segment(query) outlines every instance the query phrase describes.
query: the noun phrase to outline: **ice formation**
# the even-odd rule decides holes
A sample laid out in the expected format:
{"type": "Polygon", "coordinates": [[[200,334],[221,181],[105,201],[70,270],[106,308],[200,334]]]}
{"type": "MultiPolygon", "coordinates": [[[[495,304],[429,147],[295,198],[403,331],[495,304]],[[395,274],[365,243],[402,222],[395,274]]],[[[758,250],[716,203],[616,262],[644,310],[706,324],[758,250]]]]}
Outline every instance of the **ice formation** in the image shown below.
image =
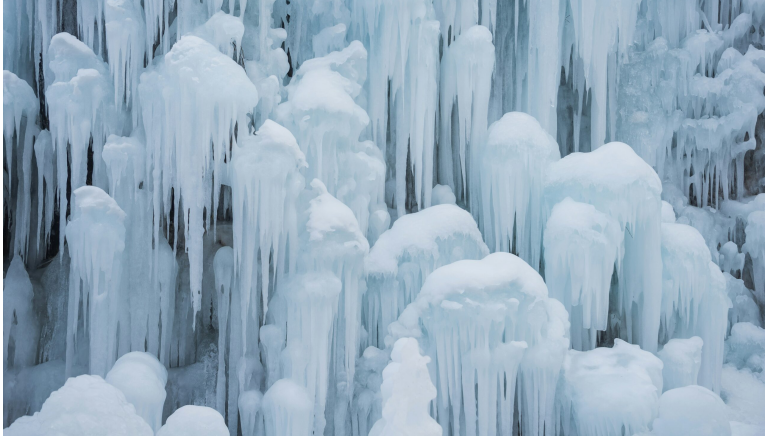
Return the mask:
{"type": "Polygon", "coordinates": [[[603,347],[583,352],[572,350],[568,353],[564,366],[564,372],[560,380],[561,400],[560,409],[561,427],[566,434],[589,435],[605,435],[634,434],[648,429],[657,414],[658,403],[663,387],[663,362],[652,354],[616,338],[613,348],[603,347]]]}
{"type": "Polygon", "coordinates": [[[623,232],[622,262],[618,262],[618,290],[617,307],[610,309],[621,318],[625,332],[621,336],[649,351],[656,351],[661,304],[662,269],[660,245],[661,237],[661,182],[654,170],[638,156],[627,144],[613,142],[604,145],[589,153],[573,153],[552,164],[545,190],[544,199],[552,207],[569,196],[575,201],[589,204],[616,221],[623,232]]]}
{"type": "Polygon", "coordinates": [[[753,0],[7,0],[3,1],[4,278],[4,423],[9,434],[227,434],[231,436],[353,436],[406,434],[555,436],[561,434],[760,434],[764,427],[765,211],[765,3],[753,0]]]}

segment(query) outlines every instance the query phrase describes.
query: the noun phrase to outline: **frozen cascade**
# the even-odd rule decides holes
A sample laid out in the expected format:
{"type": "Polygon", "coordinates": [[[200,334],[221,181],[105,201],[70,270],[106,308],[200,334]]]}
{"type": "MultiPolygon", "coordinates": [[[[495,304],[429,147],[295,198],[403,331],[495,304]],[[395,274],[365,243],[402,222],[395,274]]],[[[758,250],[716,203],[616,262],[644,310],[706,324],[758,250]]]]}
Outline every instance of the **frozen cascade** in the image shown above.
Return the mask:
{"type": "Polygon", "coordinates": [[[33,144],[39,131],[35,122],[38,114],[38,100],[30,86],[24,81],[11,72],[3,70],[3,130],[5,165],[8,179],[4,179],[4,189],[8,196],[12,195],[11,177],[15,176],[18,180],[16,195],[16,203],[14,209],[16,214],[13,218],[15,230],[13,237],[14,255],[18,254],[27,261],[27,252],[30,242],[32,186],[31,181],[32,174],[31,167],[33,151],[33,144]]]}
{"type": "Polygon", "coordinates": [[[394,207],[400,216],[405,215],[407,204],[407,171],[411,171],[414,178],[414,199],[418,210],[431,205],[431,191],[433,179],[435,132],[438,106],[439,66],[439,22],[434,19],[433,5],[426,0],[412,1],[377,0],[373,2],[355,2],[356,8],[352,12],[359,22],[364,24],[364,29],[353,29],[356,37],[365,43],[368,49],[368,112],[371,118],[372,137],[379,148],[388,156],[395,156],[395,181],[396,187],[394,207]],[[386,145],[386,139],[390,135],[390,151],[386,145]],[[410,166],[407,170],[408,155],[410,166]]]}
{"type": "Polygon", "coordinates": [[[555,428],[554,395],[563,357],[569,343],[567,314],[562,305],[555,300],[548,298],[546,286],[539,274],[521,259],[509,253],[493,253],[481,260],[461,260],[439,268],[429,275],[416,298],[389,327],[388,344],[401,337],[418,337],[432,362],[431,373],[438,392],[434,414],[446,434],[461,435],[507,434],[514,430],[514,394],[518,395],[518,405],[528,404],[519,411],[523,435],[553,433],[555,428]]]}
{"type": "Polygon", "coordinates": [[[135,407],[136,413],[140,416],[156,431],[160,429],[163,407],[166,396],[165,386],[167,381],[167,370],[156,357],[148,353],[138,352],[130,352],[120,357],[105,378],[107,382],[121,390],[126,397],[127,401],[135,407]]]}
{"type": "MultiPolygon", "coordinates": [[[[87,46],[70,34],[60,33],[52,37],[49,50],[49,65],[54,81],[47,80],[46,99],[50,120],[50,131],[56,152],[57,200],[60,211],[68,209],[67,187],[73,192],[86,184],[89,147],[93,152],[93,185],[107,189],[107,177],[102,158],[102,150],[109,134],[120,133],[119,127],[121,115],[115,107],[112,82],[107,65],[87,46]]],[[[66,220],[60,218],[59,247],[63,251],[66,220]]]]}
{"type": "Polygon", "coordinates": [[[4,424],[9,434],[187,434],[356,436],[422,433],[549,436],[592,433],[637,435],[760,434],[764,373],[765,1],[745,0],[4,0],[4,285],[4,424]],[[627,371],[651,352],[663,363],[655,401],[641,371],[627,371]],[[626,357],[594,365],[600,355],[619,353],[621,339],[626,357]],[[648,390],[634,398],[627,384],[635,379],[648,390]],[[565,388],[570,377],[572,386],[585,385],[585,397],[565,388]]]}
{"type": "Polygon", "coordinates": [[[568,197],[554,207],[546,225],[543,242],[546,271],[545,276],[550,295],[563,303],[570,313],[571,347],[577,350],[591,350],[597,345],[597,332],[607,330],[610,301],[611,281],[614,269],[622,263],[623,245],[623,233],[617,221],[588,204],[576,202],[568,197]]]}
{"type": "Polygon", "coordinates": [[[89,349],[88,369],[91,374],[105,376],[114,363],[117,351],[118,315],[120,310],[122,261],[126,232],[124,221],[126,215],[112,198],[99,188],[91,186],[84,186],[74,191],[73,213],[66,229],[67,244],[71,261],[69,282],[69,300],[67,314],[66,376],[70,376],[75,362],[82,319],[82,327],[88,339],[89,349]],[[82,305],[83,309],[82,317],[78,314],[82,305]]]}
{"type": "Polygon", "coordinates": [[[280,379],[264,394],[262,405],[262,413],[264,417],[265,435],[270,436],[307,436],[312,434],[313,424],[313,403],[306,389],[301,385],[296,383],[290,379],[280,379]]]}
{"type": "Polygon", "coordinates": [[[652,354],[616,338],[614,346],[610,348],[603,347],[584,352],[570,350],[564,363],[564,370],[559,382],[561,403],[559,407],[560,413],[561,427],[565,434],[607,436],[634,433],[647,430],[657,415],[659,398],[663,388],[663,362],[652,354]]]}
{"type": "Polygon", "coordinates": [[[443,433],[441,427],[429,414],[430,402],[436,398],[437,392],[435,387],[431,381],[427,365],[431,358],[420,355],[418,342],[413,338],[401,338],[393,345],[392,360],[383,372],[383,384],[381,389],[383,398],[383,418],[377,421],[368,435],[373,436],[439,436],[443,433]]]}
{"type": "Polygon", "coordinates": [[[474,26],[461,34],[457,39],[444,53],[441,64],[440,107],[440,122],[439,169],[438,182],[450,186],[457,197],[466,203],[479,200],[467,198],[476,188],[468,184],[474,182],[470,174],[476,166],[472,152],[481,148],[486,136],[488,124],[488,111],[492,76],[495,63],[495,56],[492,33],[485,26],[474,26]],[[454,115],[456,109],[457,123],[455,124],[454,115]]]}
{"type": "Polygon", "coordinates": [[[471,210],[478,221],[490,250],[514,252],[535,268],[539,268],[541,257],[542,235],[547,213],[545,204],[541,199],[549,166],[560,158],[558,143],[542,129],[536,119],[524,113],[510,112],[490,126],[484,143],[472,144],[471,154],[478,162],[469,172],[474,187],[471,196],[480,199],[471,203],[471,210]]]}
{"type": "Polygon", "coordinates": [[[624,234],[623,247],[623,263],[618,267],[619,290],[618,307],[614,309],[625,322],[625,337],[648,351],[657,351],[660,314],[662,275],[661,250],[661,182],[654,170],[646,163],[626,144],[615,142],[606,144],[590,153],[573,153],[552,165],[545,190],[545,201],[552,206],[569,196],[576,201],[592,205],[599,211],[617,220],[624,234]],[[633,310],[638,310],[638,316],[632,316],[633,310]]]}
{"type": "Polygon", "coordinates": [[[663,349],[658,352],[658,356],[664,364],[663,369],[663,390],[667,391],[671,389],[697,384],[698,374],[701,363],[701,357],[703,341],[700,337],[694,336],[688,339],[672,339],[663,346],[663,349]]]}
{"type": "Polygon", "coordinates": [[[36,342],[38,331],[37,320],[33,308],[34,293],[32,284],[20,256],[16,256],[11,262],[3,282],[3,369],[11,367],[19,368],[34,365],[36,356],[36,342]]]}
{"type": "MultiPolygon", "coordinates": [[[[153,196],[153,225],[156,242],[163,224],[162,216],[168,224],[172,207],[178,217],[174,222],[178,228],[183,222],[185,247],[190,263],[190,291],[195,315],[200,310],[203,261],[203,234],[207,225],[207,217],[216,218],[222,180],[221,162],[231,159],[230,144],[235,138],[236,125],[240,126],[241,135],[245,135],[248,120],[247,115],[258,103],[257,91],[244,72],[233,60],[220,52],[214,46],[195,36],[185,36],[176,43],[166,55],[156,58],[140,77],[139,92],[142,103],[142,118],[147,140],[147,173],[152,174],[153,196]]],[[[176,229],[168,228],[169,235],[177,234],[176,229]]]]}
{"type": "Polygon", "coordinates": [[[268,291],[271,271],[275,281],[285,273],[291,274],[295,272],[297,251],[297,215],[295,202],[305,182],[299,169],[307,167],[304,154],[300,150],[294,137],[288,129],[268,119],[254,135],[244,135],[232,155],[233,235],[234,266],[237,274],[235,279],[240,285],[240,303],[243,340],[245,344],[248,325],[255,329],[265,322],[258,308],[262,308],[265,314],[268,309],[268,291]]]}
{"type": "Polygon", "coordinates": [[[437,268],[462,259],[481,259],[489,253],[473,218],[468,212],[453,204],[433,206],[412,214],[405,215],[394,222],[393,227],[382,234],[375,244],[366,260],[367,288],[364,298],[364,325],[368,334],[367,344],[383,347],[389,326],[415,298],[427,277],[437,268]]]}

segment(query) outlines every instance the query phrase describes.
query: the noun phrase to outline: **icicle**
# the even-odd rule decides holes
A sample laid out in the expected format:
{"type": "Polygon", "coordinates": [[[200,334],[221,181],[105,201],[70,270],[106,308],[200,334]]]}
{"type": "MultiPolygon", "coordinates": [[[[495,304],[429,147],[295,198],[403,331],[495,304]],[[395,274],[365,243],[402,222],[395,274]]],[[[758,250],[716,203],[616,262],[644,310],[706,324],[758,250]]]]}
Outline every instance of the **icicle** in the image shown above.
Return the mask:
{"type": "Polygon", "coordinates": [[[30,239],[32,192],[31,180],[32,174],[31,164],[33,152],[33,144],[38,133],[39,129],[35,123],[38,115],[38,101],[32,88],[25,82],[9,71],[3,71],[3,132],[5,147],[5,166],[8,172],[8,184],[5,188],[9,195],[7,199],[10,205],[11,200],[10,196],[14,178],[18,180],[16,196],[16,204],[12,207],[15,214],[13,218],[13,227],[15,231],[13,238],[12,255],[19,254],[26,262],[30,239]]]}
{"type": "MultiPolygon", "coordinates": [[[[104,9],[106,49],[108,54],[110,71],[113,79],[114,97],[114,104],[118,107],[124,106],[131,109],[134,105],[140,75],[144,66],[146,45],[145,40],[145,22],[139,2],[132,0],[106,0],[104,9]]],[[[132,111],[134,118],[134,125],[137,125],[140,111],[132,111]]]]}
{"type": "Polygon", "coordinates": [[[216,409],[223,415],[225,414],[226,396],[227,389],[225,375],[225,355],[227,347],[226,340],[227,328],[229,320],[230,303],[234,282],[233,278],[234,274],[233,249],[226,246],[220,248],[217,252],[214,258],[214,270],[218,311],[217,315],[218,323],[218,339],[217,346],[218,354],[216,394],[216,409]]]}

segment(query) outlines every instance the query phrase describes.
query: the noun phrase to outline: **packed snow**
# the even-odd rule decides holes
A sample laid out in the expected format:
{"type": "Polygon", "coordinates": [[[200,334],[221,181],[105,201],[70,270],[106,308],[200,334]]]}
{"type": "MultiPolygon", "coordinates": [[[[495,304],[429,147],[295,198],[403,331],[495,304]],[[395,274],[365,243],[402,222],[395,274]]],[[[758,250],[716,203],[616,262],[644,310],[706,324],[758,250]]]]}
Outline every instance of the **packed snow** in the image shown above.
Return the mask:
{"type": "Polygon", "coordinates": [[[3,268],[3,424],[8,435],[435,436],[759,435],[764,433],[765,351],[765,3],[755,0],[3,0],[4,263],[3,268]]]}

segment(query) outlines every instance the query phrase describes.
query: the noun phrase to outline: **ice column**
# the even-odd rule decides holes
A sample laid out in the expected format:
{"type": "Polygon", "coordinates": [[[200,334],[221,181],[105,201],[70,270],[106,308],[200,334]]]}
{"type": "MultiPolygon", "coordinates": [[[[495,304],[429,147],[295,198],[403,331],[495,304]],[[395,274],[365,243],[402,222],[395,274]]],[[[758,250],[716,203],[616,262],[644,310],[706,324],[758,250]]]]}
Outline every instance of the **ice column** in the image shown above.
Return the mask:
{"type": "Polygon", "coordinates": [[[473,218],[468,212],[453,204],[433,206],[412,214],[405,215],[395,221],[392,228],[383,233],[373,247],[366,261],[367,289],[364,299],[364,324],[369,335],[367,344],[383,347],[388,327],[415,298],[428,275],[437,268],[462,259],[481,259],[489,253],[473,218]]]}
{"type": "Polygon", "coordinates": [[[262,413],[264,417],[265,432],[267,436],[311,436],[313,427],[313,403],[306,389],[290,379],[280,379],[264,394],[262,405],[262,413]]]}
{"type": "Polygon", "coordinates": [[[20,256],[16,256],[11,262],[3,282],[3,369],[14,368],[21,368],[35,364],[38,338],[38,329],[36,315],[33,309],[33,300],[34,294],[32,284],[20,256]]]}
{"type": "Polygon", "coordinates": [[[117,350],[118,315],[120,308],[120,289],[123,254],[125,243],[124,213],[113,199],[98,187],[84,186],[73,191],[74,201],[70,222],[66,226],[66,237],[71,259],[67,327],[66,376],[72,375],[72,367],[74,363],[80,319],[79,310],[83,307],[83,328],[88,331],[89,345],[89,372],[96,375],[105,376],[114,362],[117,350]]]}
{"type": "Polygon", "coordinates": [[[233,153],[232,164],[234,266],[237,274],[236,282],[240,284],[242,334],[245,340],[247,326],[257,327],[265,321],[259,322],[262,314],[256,309],[261,307],[266,314],[268,307],[268,291],[271,272],[274,277],[294,272],[297,253],[297,223],[296,200],[305,182],[299,170],[307,166],[305,158],[292,134],[287,129],[271,120],[267,120],[254,135],[244,135],[233,153]]]}
{"type": "Polygon", "coordinates": [[[492,75],[495,62],[495,49],[492,43],[493,37],[489,30],[482,26],[474,26],[461,34],[444,53],[441,65],[441,85],[440,96],[441,128],[439,158],[439,183],[448,185],[453,188],[455,195],[469,204],[469,195],[476,188],[469,186],[468,175],[474,165],[471,150],[480,149],[485,139],[488,125],[488,110],[492,75]],[[457,114],[457,124],[454,125],[454,109],[457,114]]]}
{"type": "MultiPolygon", "coordinates": [[[[170,221],[172,190],[176,225],[184,224],[185,249],[190,261],[190,290],[195,314],[200,309],[203,262],[203,234],[208,224],[216,218],[222,180],[222,161],[230,160],[231,141],[235,140],[236,124],[241,136],[246,135],[248,120],[246,115],[259,103],[257,91],[240,66],[209,43],[195,36],[185,36],[177,42],[165,56],[157,58],[140,77],[139,92],[142,103],[142,118],[147,140],[147,173],[152,174],[153,198],[153,221],[157,241],[162,224],[161,216],[170,221]]],[[[177,229],[167,229],[171,233],[177,229]]]]}
{"type": "Polygon", "coordinates": [[[235,284],[233,279],[235,273],[233,257],[234,256],[232,247],[225,246],[220,248],[216,253],[213,260],[214,268],[215,284],[216,288],[218,316],[218,340],[217,344],[218,356],[216,394],[216,408],[223,416],[225,413],[226,396],[227,388],[225,374],[225,355],[227,348],[227,333],[231,303],[232,288],[235,284]]]}
{"type": "Polygon", "coordinates": [[[563,303],[570,313],[571,339],[571,348],[579,350],[589,350],[595,348],[598,331],[606,331],[610,302],[610,286],[614,268],[622,263],[622,249],[623,233],[617,221],[588,204],[576,202],[569,197],[554,206],[545,228],[544,241],[545,276],[549,289],[550,295],[563,303]]]}
{"type": "Polygon", "coordinates": [[[427,365],[431,358],[420,355],[418,342],[413,338],[401,338],[394,345],[391,355],[392,360],[383,371],[383,381],[381,390],[383,398],[383,407],[382,418],[375,423],[368,435],[373,436],[395,436],[399,435],[410,436],[441,436],[442,428],[429,414],[430,404],[436,397],[437,391],[431,380],[427,365]]]}
{"type": "Polygon", "coordinates": [[[754,289],[755,296],[761,305],[764,305],[765,299],[765,291],[764,287],[765,275],[765,251],[764,247],[765,235],[765,211],[755,211],[748,215],[748,224],[746,228],[746,241],[743,246],[743,251],[750,254],[752,261],[752,266],[754,289]]]}
{"type": "Polygon", "coordinates": [[[697,384],[698,375],[701,364],[701,357],[703,345],[703,341],[700,337],[694,336],[688,339],[672,339],[664,345],[663,349],[659,351],[658,356],[664,364],[663,369],[663,390],[666,391],[675,388],[697,384]]]}
{"type": "Polygon", "coordinates": [[[532,116],[518,112],[510,112],[490,126],[484,143],[471,143],[471,154],[476,163],[468,170],[472,179],[471,210],[478,221],[490,250],[514,252],[535,268],[539,268],[543,230],[547,213],[546,204],[541,200],[549,166],[560,158],[558,144],[540,125],[532,116]]]}

